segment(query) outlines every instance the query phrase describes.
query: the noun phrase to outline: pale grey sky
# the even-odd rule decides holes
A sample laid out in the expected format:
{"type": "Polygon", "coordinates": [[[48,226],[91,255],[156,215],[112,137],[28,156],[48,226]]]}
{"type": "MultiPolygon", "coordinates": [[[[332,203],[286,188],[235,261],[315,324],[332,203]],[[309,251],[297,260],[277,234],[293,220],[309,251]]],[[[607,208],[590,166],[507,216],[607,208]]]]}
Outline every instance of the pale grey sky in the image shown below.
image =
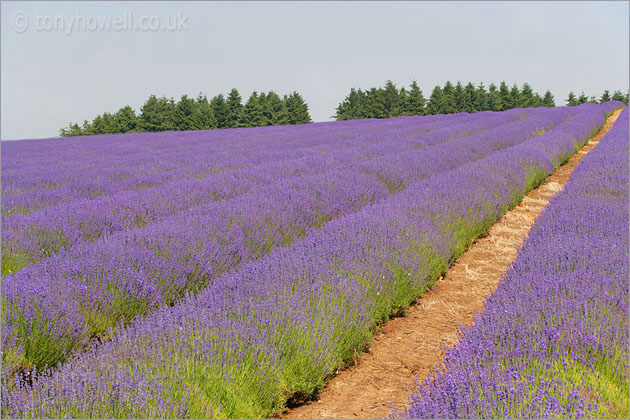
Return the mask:
{"type": "Polygon", "coordinates": [[[81,122],[105,111],[114,112],[127,103],[137,110],[151,93],[178,98],[183,94],[196,95],[201,91],[211,96],[237,87],[245,100],[253,90],[274,90],[281,94],[296,90],[304,96],[315,121],[328,120],[351,87],[367,88],[381,85],[389,78],[398,85],[407,85],[415,78],[427,97],[435,84],[453,81],[531,83],[536,91],[550,90],[561,104],[570,90],[584,90],[587,95],[599,95],[605,89],[628,89],[629,69],[629,2],[400,2],[392,3],[370,2],[229,2],[1,2],[1,139],[53,137],[69,122],[81,122]],[[164,24],[170,31],[150,30],[164,24]]]}

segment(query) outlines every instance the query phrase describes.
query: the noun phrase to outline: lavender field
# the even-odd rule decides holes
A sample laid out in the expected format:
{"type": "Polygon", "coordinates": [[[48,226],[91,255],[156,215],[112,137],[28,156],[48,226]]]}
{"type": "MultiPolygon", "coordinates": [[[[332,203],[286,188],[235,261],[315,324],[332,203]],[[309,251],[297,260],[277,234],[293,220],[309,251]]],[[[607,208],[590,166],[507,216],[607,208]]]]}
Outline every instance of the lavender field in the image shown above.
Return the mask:
{"type": "MultiPolygon", "coordinates": [[[[2,413],[4,417],[113,418],[257,418],[270,416],[317,393],[338,368],[345,366],[370,342],[375,327],[392,315],[400,313],[437,280],[477,237],[578,150],[622,103],[613,101],[572,107],[514,109],[502,111],[190,132],[143,133],[12,142],[2,144],[2,413]]],[[[477,323],[447,358],[445,371],[412,395],[407,417],[498,417],[591,416],[615,414],[601,401],[620,399],[621,407],[628,407],[627,220],[628,110],[575,174],[569,187],[541,217],[519,259],[477,323]]]]}
{"type": "Polygon", "coordinates": [[[404,413],[393,413],[408,418],[628,418],[630,373],[629,358],[629,262],[628,222],[629,204],[629,113],[626,107],[612,129],[578,166],[564,190],[555,197],[539,217],[516,261],[471,327],[465,329],[460,343],[447,353],[443,368],[419,386],[410,397],[410,408],[404,413]]]}

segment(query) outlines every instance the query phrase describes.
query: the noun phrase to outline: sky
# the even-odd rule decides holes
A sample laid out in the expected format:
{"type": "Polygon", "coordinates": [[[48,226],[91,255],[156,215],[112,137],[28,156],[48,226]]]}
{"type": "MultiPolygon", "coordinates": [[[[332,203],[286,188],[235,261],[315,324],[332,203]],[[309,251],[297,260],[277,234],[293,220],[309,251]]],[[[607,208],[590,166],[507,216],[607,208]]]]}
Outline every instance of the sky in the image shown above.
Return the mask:
{"type": "Polygon", "coordinates": [[[245,101],[252,91],[275,91],[280,94],[298,91],[307,100],[313,121],[328,121],[351,87],[366,89],[383,85],[388,78],[401,87],[416,79],[427,98],[435,84],[444,84],[447,80],[478,83],[530,83],[540,94],[549,89],[555,96],[557,104],[563,104],[570,90],[600,96],[604,89],[627,91],[629,82],[629,2],[252,2],[1,2],[0,49],[0,136],[2,140],[56,137],[61,127],[130,105],[137,111],[150,94],[178,99],[184,94],[195,96],[202,91],[210,97],[237,87],[245,101]]]}

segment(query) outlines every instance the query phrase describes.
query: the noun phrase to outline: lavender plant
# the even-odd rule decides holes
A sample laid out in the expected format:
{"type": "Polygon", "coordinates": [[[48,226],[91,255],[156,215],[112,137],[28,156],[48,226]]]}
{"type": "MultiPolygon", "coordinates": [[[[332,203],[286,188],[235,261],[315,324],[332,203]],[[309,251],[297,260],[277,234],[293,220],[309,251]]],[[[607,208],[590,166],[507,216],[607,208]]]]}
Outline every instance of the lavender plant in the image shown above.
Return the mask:
{"type": "Polygon", "coordinates": [[[626,107],[610,131],[576,168],[564,190],[554,197],[538,218],[516,260],[471,326],[463,329],[459,343],[445,354],[444,365],[422,383],[416,381],[417,390],[409,396],[410,407],[404,412],[393,412],[394,417],[425,418],[629,418],[629,286],[628,195],[629,113],[626,107]]]}
{"type": "MultiPolygon", "coordinates": [[[[51,372],[31,372],[32,380],[4,372],[2,410],[9,417],[252,417],[267,416],[279,410],[288,399],[298,400],[315,392],[336,369],[349,361],[368,341],[376,323],[405,308],[446,270],[448,264],[510,207],[516,205],[527,190],[536,185],[581,144],[603,123],[603,117],[620,104],[583,107],[577,115],[552,129],[459,167],[410,182],[404,190],[358,211],[336,217],[288,247],[270,247],[265,256],[240,265],[238,270],[216,275],[198,294],[190,293],[172,306],[161,305],[145,317],[137,317],[127,326],[111,330],[110,339],[73,355],[66,364],[51,372]]],[[[56,305],[65,309],[49,323],[72,336],[71,326],[82,326],[82,307],[73,307],[59,286],[56,293],[41,300],[42,313],[56,305]],[[73,311],[81,321],[73,324],[65,314],[73,311]]],[[[124,278],[121,266],[121,281],[99,284],[125,288],[119,295],[153,296],[163,292],[158,281],[134,281],[141,277],[132,272],[124,278]]],[[[196,251],[207,252],[187,240],[182,248],[175,234],[169,234],[164,248],[151,248],[157,260],[149,266],[160,272],[164,255],[176,255],[194,260],[196,251]]],[[[90,287],[112,271],[107,259],[90,263],[96,268],[89,282],[74,281],[90,287]]],[[[136,233],[151,245],[154,236],[149,226],[136,233]]],[[[132,251],[129,258],[144,259],[147,253],[132,251]]],[[[79,273],[79,267],[68,263],[67,273],[79,273]]],[[[35,278],[10,284],[15,290],[35,278]]],[[[232,238],[240,238],[243,231],[228,230],[232,238]]],[[[203,232],[215,225],[210,223],[195,229],[203,232]]],[[[20,346],[13,346],[15,359],[19,360],[20,346]]],[[[15,342],[15,334],[6,334],[6,342],[15,342]]],[[[206,261],[207,254],[198,260],[201,268],[206,261]]],[[[59,276],[60,285],[73,285],[59,276]]],[[[173,285],[185,277],[172,276],[173,285]]],[[[87,292],[72,297],[90,296],[87,292]]]]}

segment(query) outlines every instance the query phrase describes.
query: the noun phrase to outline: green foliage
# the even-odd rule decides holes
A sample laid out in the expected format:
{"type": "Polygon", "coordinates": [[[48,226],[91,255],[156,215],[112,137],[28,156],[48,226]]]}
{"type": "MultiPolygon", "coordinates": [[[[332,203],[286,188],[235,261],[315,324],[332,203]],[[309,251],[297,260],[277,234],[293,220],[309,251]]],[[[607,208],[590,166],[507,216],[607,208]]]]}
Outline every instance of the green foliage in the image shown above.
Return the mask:
{"type": "Polygon", "coordinates": [[[60,136],[65,137],[87,135],[124,133],[140,131],[155,132],[177,130],[195,130],[288,124],[299,124],[311,122],[308,107],[303,98],[296,92],[282,98],[272,90],[268,94],[254,92],[244,107],[238,89],[232,89],[226,98],[221,94],[214,96],[210,102],[201,92],[196,99],[183,95],[177,104],[172,98],[150,96],[141,108],[138,116],[130,106],[121,107],[114,115],[107,112],[95,117],[91,122],[86,120],[82,124],[72,123],[60,130],[60,136]]]}

